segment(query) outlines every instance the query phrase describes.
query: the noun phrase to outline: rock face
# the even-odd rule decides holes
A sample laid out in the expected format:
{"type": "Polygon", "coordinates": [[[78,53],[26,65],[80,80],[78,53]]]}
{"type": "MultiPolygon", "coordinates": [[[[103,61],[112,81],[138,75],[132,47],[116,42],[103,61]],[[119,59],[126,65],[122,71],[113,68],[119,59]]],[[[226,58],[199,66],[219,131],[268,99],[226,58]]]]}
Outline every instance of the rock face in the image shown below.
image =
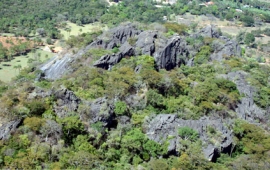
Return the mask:
{"type": "Polygon", "coordinates": [[[16,120],[10,121],[6,123],[0,127],[0,140],[8,139],[10,135],[11,132],[15,131],[18,126],[21,122],[21,119],[16,120]]]}
{"type": "Polygon", "coordinates": [[[54,93],[54,95],[57,100],[56,104],[54,106],[54,110],[58,117],[60,118],[65,117],[66,113],[68,112],[72,112],[77,111],[79,103],[80,103],[80,99],[76,97],[76,96],[73,92],[68,90],[64,88],[62,88],[54,93]]]}
{"type": "Polygon", "coordinates": [[[236,111],[238,115],[239,118],[246,120],[252,123],[261,122],[265,122],[269,121],[269,117],[267,116],[267,112],[258,107],[254,102],[254,96],[256,92],[256,89],[247,83],[246,78],[249,74],[243,71],[237,71],[235,72],[228,73],[227,78],[232,81],[237,85],[237,89],[239,90],[240,94],[244,95],[237,106],[236,111]]]}
{"type": "Polygon", "coordinates": [[[178,129],[182,127],[189,127],[195,130],[199,133],[200,138],[203,142],[204,147],[203,150],[205,156],[208,160],[212,161],[217,158],[217,157],[220,152],[225,153],[230,153],[232,145],[233,139],[233,133],[228,128],[224,126],[225,122],[220,119],[212,119],[208,117],[204,117],[198,120],[185,120],[177,118],[175,114],[161,114],[156,116],[156,117],[146,124],[145,129],[146,127],[146,133],[149,139],[153,140],[159,143],[164,143],[170,136],[169,140],[168,153],[175,153],[177,154],[179,146],[181,140],[185,140],[179,137],[178,133],[178,129]],[[217,133],[221,133],[221,136],[217,137],[218,136],[210,136],[207,128],[212,128],[216,130],[217,133]]]}
{"type": "Polygon", "coordinates": [[[215,60],[220,61],[225,58],[232,57],[230,56],[234,56],[238,57],[241,56],[241,49],[239,45],[236,41],[230,40],[229,38],[222,36],[220,36],[219,39],[220,42],[221,40],[221,43],[216,43],[215,45],[214,53],[210,55],[211,60],[215,60]]]}
{"type": "Polygon", "coordinates": [[[51,80],[55,80],[61,78],[61,77],[69,72],[73,71],[72,70],[70,66],[76,59],[82,57],[92,46],[96,45],[96,41],[95,43],[93,43],[80,50],[79,51],[79,52],[74,55],[71,53],[67,52],[63,54],[60,54],[54,57],[49,61],[43,65],[39,68],[42,72],[40,78],[43,78],[51,80]]]}
{"type": "Polygon", "coordinates": [[[142,49],[135,54],[137,55],[143,54],[148,55],[153,56],[153,55],[155,51],[155,40],[157,37],[157,32],[151,31],[144,31],[139,34],[137,39],[138,39],[136,43],[136,48],[140,49],[142,49]]]}
{"type": "MultiPolygon", "coordinates": [[[[183,64],[191,66],[193,65],[193,58],[199,50],[194,47],[190,47],[186,42],[185,37],[182,37],[175,35],[168,39],[156,31],[143,31],[137,28],[134,24],[129,23],[112,29],[98,37],[98,39],[84,48],[74,55],[67,53],[54,58],[40,68],[43,72],[42,76],[45,78],[55,80],[66,74],[73,71],[70,66],[76,59],[80,57],[92,48],[103,48],[109,50],[115,48],[119,48],[119,52],[102,56],[101,58],[94,62],[94,66],[106,69],[111,69],[111,67],[121,61],[122,58],[126,57],[142,55],[149,55],[154,57],[157,65],[157,69],[163,69],[170,70],[183,64]]],[[[241,50],[239,46],[236,42],[225,37],[213,26],[209,25],[201,30],[197,33],[189,36],[196,39],[202,36],[217,39],[214,48],[214,53],[210,56],[211,60],[221,60],[225,57],[237,56],[241,56],[241,50]]]]}
{"type": "Polygon", "coordinates": [[[157,64],[160,69],[165,68],[166,70],[170,70],[176,67],[186,63],[185,59],[187,58],[189,53],[186,48],[186,41],[179,36],[175,36],[168,40],[167,44],[166,45],[163,49],[161,49],[156,53],[154,54],[155,60],[157,64]]]}

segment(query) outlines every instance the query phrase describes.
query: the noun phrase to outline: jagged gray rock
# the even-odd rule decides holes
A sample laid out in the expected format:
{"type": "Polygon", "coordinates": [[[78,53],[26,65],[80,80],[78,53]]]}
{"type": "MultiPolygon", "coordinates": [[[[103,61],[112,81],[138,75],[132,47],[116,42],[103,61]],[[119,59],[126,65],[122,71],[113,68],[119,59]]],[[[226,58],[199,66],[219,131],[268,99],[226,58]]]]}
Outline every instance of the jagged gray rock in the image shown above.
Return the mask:
{"type": "MultiPolygon", "coordinates": [[[[198,120],[185,120],[177,118],[175,114],[159,114],[150,121],[145,124],[146,134],[150,139],[155,141],[161,144],[168,140],[169,140],[168,153],[177,153],[181,139],[178,134],[178,129],[181,127],[189,127],[197,131],[199,134],[204,146],[203,151],[207,159],[211,160],[215,159],[219,152],[230,152],[231,147],[233,142],[233,135],[232,131],[227,128],[224,124],[225,124],[222,119],[216,118],[203,117],[198,120]],[[212,137],[208,135],[207,128],[214,128],[218,132],[222,134],[220,137],[212,137]]],[[[227,121],[226,123],[231,123],[227,121]]]]}
{"type": "MultiPolygon", "coordinates": [[[[101,58],[94,62],[93,66],[109,69],[114,65],[121,61],[122,57],[126,57],[142,55],[149,55],[154,57],[157,65],[157,69],[163,69],[170,70],[183,64],[187,64],[189,66],[193,66],[193,58],[198,51],[199,47],[194,47],[187,44],[184,38],[177,35],[175,35],[169,39],[155,31],[143,31],[137,28],[134,24],[129,23],[112,29],[98,37],[98,39],[86,47],[82,49],[77,53],[73,55],[69,53],[63,54],[60,56],[54,58],[39,69],[43,71],[43,78],[55,80],[74,70],[69,66],[78,58],[79,58],[91,48],[102,48],[110,50],[115,47],[119,47],[119,52],[115,54],[102,56],[101,58]],[[134,40],[137,42],[133,45],[134,40]],[[129,42],[133,43],[129,44],[129,42]]],[[[218,40],[214,47],[214,53],[210,56],[211,60],[217,60],[219,61],[227,57],[236,56],[241,56],[241,50],[238,44],[234,41],[222,36],[214,26],[210,25],[201,30],[197,33],[189,36],[197,39],[199,36],[217,38],[218,40]]]]}
{"type": "Polygon", "coordinates": [[[81,101],[73,92],[65,88],[62,88],[54,93],[54,96],[57,100],[53,108],[57,116],[60,118],[66,117],[68,112],[73,112],[77,111],[79,104],[81,101]]]}
{"type": "Polygon", "coordinates": [[[254,102],[254,96],[256,93],[256,89],[249,84],[246,80],[249,74],[243,71],[238,71],[234,72],[231,72],[227,74],[227,78],[231,81],[235,83],[237,86],[237,88],[241,94],[245,96],[241,98],[241,99],[238,105],[237,103],[236,113],[237,113],[239,118],[246,120],[252,123],[261,122],[265,122],[269,121],[269,118],[266,111],[258,107],[254,102]]]}
{"type": "Polygon", "coordinates": [[[152,56],[154,54],[155,50],[155,40],[157,37],[157,32],[151,31],[146,31],[142,32],[138,35],[136,45],[135,43],[136,48],[140,49],[142,51],[137,52],[137,55],[143,54],[152,56]]]}
{"type": "Polygon", "coordinates": [[[214,53],[212,53],[210,57],[212,61],[213,60],[221,61],[222,59],[232,57],[232,56],[239,57],[241,56],[241,48],[237,42],[230,39],[226,37],[222,36],[220,36],[218,41],[222,42],[220,43],[214,43],[217,45],[214,48],[214,53]]]}
{"type": "Polygon", "coordinates": [[[17,119],[17,120],[10,121],[6,123],[3,124],[0,128],[0,140],[8,139],[10,137],[10,133],[11,133],[16,130],[16,129],[21,122],[21,119],[17,119]]]}
{"type": "Polygon", "coordinates": [[[221,34],[216,27],[212,25],[209,25],[205,27],[200,30],[199,31],[196,35],[206,37],[214,38],[218,38],[222,35],[221,34]]]}
{"type": "Polygon", "coordinates": [[[83,121],[87,121],[89,125],[91,125],[98,122],[101,122],[103,127],[110,127],[112,124],[114,118],[113,107],[107,98],[103,97],[104,98],[99,98],[87,104],[89,111],[86,116],[87,118],[88,119],[83,121]]]}
{"type": "Polygon", "coordinates": [[[189,53],[186,48],[186,41],[179,36],[175,36],[168,40],[168,41],[164,48],[157,51],[154,55],[155,60],[159,69],[165,68],[166,70],[170,70],[187,62],[187,60],[186,60],[189,54],[189,53]]]}

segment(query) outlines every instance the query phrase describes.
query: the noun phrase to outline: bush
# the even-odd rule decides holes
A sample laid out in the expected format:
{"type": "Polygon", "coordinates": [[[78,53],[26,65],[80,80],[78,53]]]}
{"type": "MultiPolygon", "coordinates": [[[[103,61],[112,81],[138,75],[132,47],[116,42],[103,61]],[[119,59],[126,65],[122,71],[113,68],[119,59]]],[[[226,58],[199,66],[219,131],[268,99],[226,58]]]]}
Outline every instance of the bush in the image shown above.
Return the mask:
{"type": "Polygon", "coordinates": [[[164,25],[169,33],[169,31],[172,31],[178,33],[179,35],[183,35],[186,31],[188,28],[189,27],[183,24],[173,23],[165,23],[164,25]]]}
{"type": "Polygon", "coordinates": [[[124,115],[127,111],[127,107],[126,103],[121,101],[117,101],[115,104],[115,109],[114,110],[117,115],[124,115]]]}
{"type": "Polygon", "coordinates": [[[40,130],[41,126],[45,123],[43,119],[36,117],[27,117],[23,122],[25,126],[29,127],[31,130],[36,131],[36,132],[40,130]]]}
{"type": "Polygon", "coordinates": [[[254,25],[254,21],[253,17],[247,15],[243,15],[240,19],[244,24],[244,26],[249,27],[253,26],[254,25]]]}
{"type": "Polygon", "coordinates": [[[185,140],[196,141],[199,137],[199,136],[198,132],[192,129],[193,128],[186,127],[182,127],[178,129],[178,133],[181,138],[185,140]]]}

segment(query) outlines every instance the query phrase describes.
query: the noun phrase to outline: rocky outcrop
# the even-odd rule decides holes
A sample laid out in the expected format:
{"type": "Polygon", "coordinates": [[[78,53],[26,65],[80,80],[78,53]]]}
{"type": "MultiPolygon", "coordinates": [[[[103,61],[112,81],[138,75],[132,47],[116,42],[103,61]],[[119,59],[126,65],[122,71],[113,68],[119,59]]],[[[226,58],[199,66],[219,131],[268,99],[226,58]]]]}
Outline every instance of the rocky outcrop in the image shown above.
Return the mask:
{"type": "Polygon", "coordinates": [[[126,42],[120,47],[118,54],[107,55],[103,56],[93,64],[94,66],[106,69],[108,69],[112,66],[120,62],[123,57],[129,57],[134,55],[134,48],[126,42]]]}
{"type": "Polygon", "coordinates": [[[222,35],[221,34],[218,30],[217,28],[212,25],[210,25],[206,26],[205,28],[203,28],[200,30],[199,31],[196,35],[196,36],[200,36],[214,38],[218,38],[222,35]]]}
{"type": "Polygon", "coordinates": [[[160,114],[155,117],[150,121],[145,124],[146,134],[150,139],[155,141],[161,144],[167,141],[169,142],[168,153],[175,153],[177,154],[179,146],[181,142],[180,141],[186,139],[181,139],[178,134],[178,129],[182,127],[189,127],[195,130],[199,133],[199,136],[203,143],[203,151],[206,158],[212,161],[217,157],[220,152],[225,153],[230,153],[232,145],[233,139],[233,133],[223,124],[231,122],[225,122],[224,123],[222,119],[216,118],[203,117],[198,120],[185,120],[177,118],[175,114],[160,114]],[[215,130],[217,134],[219,133],[222,135],[211,136],[209,132],[209,127],[215,130]]]}
{"type": "Polygon", "coordinates": [[[99,122],[100,124],[101,122],[102,127],[108,127],[110,128],[112,126],[114,118],[113,105],[111,105],[109,101],[104,97],[105,98],[99,98],[91,102],[89,102],[85,103],[86,108],[83,114],[84,120],[82,121],[87,122],[87,124],[91,126],[92,125],[99,122]]]}
{"type": "MultiPolygon", "coordinates": [[[[182,37],[175,35],[168,39],[161,34],[155,31],[143,31],[139,29],[132,23],[129,23],[112,29],[98,37],[97,40],[75,54],[66,53],[54,58],[40,68],[43,72],[42,77],[48,79],[57,79],[64,75],[72,71],[71,64],[78,58],[79,58],[91,48],[103,48],[109,50],[115,48],[119,48],[119,52],[102,56],[101,58],[94,62],[93,66],[109,69],[114,65],[120,62],[122,58],[126,57],[142,55],[149,55],[154,57],[157,65],[157,69],[163,69],[170,70],[183,64],[191,66],[193,65],[193,58],[196,54],[200,46],[196,48],[187,44],[184,37],[182,37]]],[[[241,56],[241,51],[239,45],[234,41],[223,36],[214,26],[210,25],[200,30],[198,33],[189,36],[196,39],[202,36],[217,39],[214,46],[214,53],[210,56],[211,60],[217,60],[219,61],[225,58],[233,56],[241,56]]]]}
{"type": "Polygon", "coordinates": [[[6,123],[0,127],[0,140],[8,139],[9,138],[11,133],[15,131],[18,126],[21,122],[21,119],[16,120],[10,121],[6,123]]]}
{"type": "Polygon", "coordinates": [[[66,117],[66,114],[69,112],[73,112],[77,111],[80,101],[80,99],[76,97],[76,95],[71,91],[65,88],[62,88],[54,93],[54,97],[56,98],[56,102],[54,106],[54,110],[57,116],[60,118],[66,117]]]}
{"type": "Polygon", "coordinates": [[[89,49],[98,44],[97,42],[94,42],[80,50],[75,54],[73,54],[69,52],[67,52],[59,54],[43,65],[39,68],[42,72],[39,79],[46,78],[44,79],[55,80],[60,78],[64,75],[70,72],[72,72],[71,64],[78,58],[82,57],[89,49]]]}
{"type": "Polygon", "coordinates": [[[246,120],[252,123],[262,122],[266,122],[269,121],[269,117],[267,116],[267,112],[258,107],[254,102],[254,96],[256,93],[256,89],[249,84],[246,80],[246,79],[249,75],[249,74],[243,71],[238,71],[234,72],[227,73],[227,77],[230,81],[234,82],[237,86],[237,88],[241,95],[245,95],[242,97],[240,101],[237,105],[236,112],[237,113],[239,118],[246,120]]]}
{"type": "Polygon", "coordinates": [[[170,70],[187,62],[185,59],[187,58],[189,53],[186,48],[186,41],[179,36],[175,36],[168,40],[168,41],[165,47],[156,52],[154,55],[155,60],[159,69],[165,68],[166,70],[170,70]]]}
{"type": "Polygon", "coordinates": [[[220,36],[218,40],[214,41],[217,42],[219,41],[219,43],[215,43],[213,47],[214,47],[214,51],[211,55],[210,57],[213,62],[213,60],[222,61],[220,60],[225,59],[233,56],[240,57],[241,55],[241,48],[237,42],[230,39],[226,37],[222,36],[220,36]]]}
{"type": "Polygon", "coordinates": [[[140,33],[137,38],[137,41],[135,45],[138,50],[139,48],[139,51],[137,51],[136,55],[144,54],[147,55],[153,56],[153,55],[155,51],[155,40],[157,37],[157,32],[153,31],[145,31],[141,33],[140,33]]]}

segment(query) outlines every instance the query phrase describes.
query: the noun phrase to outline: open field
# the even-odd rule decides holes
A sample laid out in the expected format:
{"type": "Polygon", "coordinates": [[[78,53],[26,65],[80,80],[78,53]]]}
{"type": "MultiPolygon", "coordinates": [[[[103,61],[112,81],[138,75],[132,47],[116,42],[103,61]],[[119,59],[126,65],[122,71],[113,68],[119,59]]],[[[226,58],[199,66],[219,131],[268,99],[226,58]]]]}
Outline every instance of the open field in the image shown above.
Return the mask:
{"type": "Polygon", "coordinates": [[[108,28],[107,26],[99,23],[88,24],[81,26],[79,26],[73,23],[69,22],[67,22],[67,28],[70,28],[70,32],[69,32],[64,29],[60,29],[61,34],[65,35],[64,36],[64,39],[68,39],[69,36],[74,35],[78,35],[82,33],[84,33],[96,31],[103,30],[107,30],[108,28]]]}
{"type": "MultiPolygon", "coordinates": [[[[4,82],[8,82],[12,80],[11,79],[15,77],[19,74],[19,70],[14,68],[14,66],[22,65],[20,66],[23,68],[24,68],[28,66],[28,65],[27,61],[31,58],[33,59],[35,58],[33,53],[28,53],[27,55],[23,56],[16,56],[12,61],[6,62],[1,62],[0,65],[0,80],[4,82]],[[11,66],[3,66],[3,64],[8,64],[11,66]]],[[[40,52],[40,59],[41,61],[45,61],[52,57],[55,54],[48,52],[44,51],[40,49],[39,48],[36,52],[36,57],[40,52]],[[46,56],[46,55],[48,55],[47,59],[46,56]]]]}

